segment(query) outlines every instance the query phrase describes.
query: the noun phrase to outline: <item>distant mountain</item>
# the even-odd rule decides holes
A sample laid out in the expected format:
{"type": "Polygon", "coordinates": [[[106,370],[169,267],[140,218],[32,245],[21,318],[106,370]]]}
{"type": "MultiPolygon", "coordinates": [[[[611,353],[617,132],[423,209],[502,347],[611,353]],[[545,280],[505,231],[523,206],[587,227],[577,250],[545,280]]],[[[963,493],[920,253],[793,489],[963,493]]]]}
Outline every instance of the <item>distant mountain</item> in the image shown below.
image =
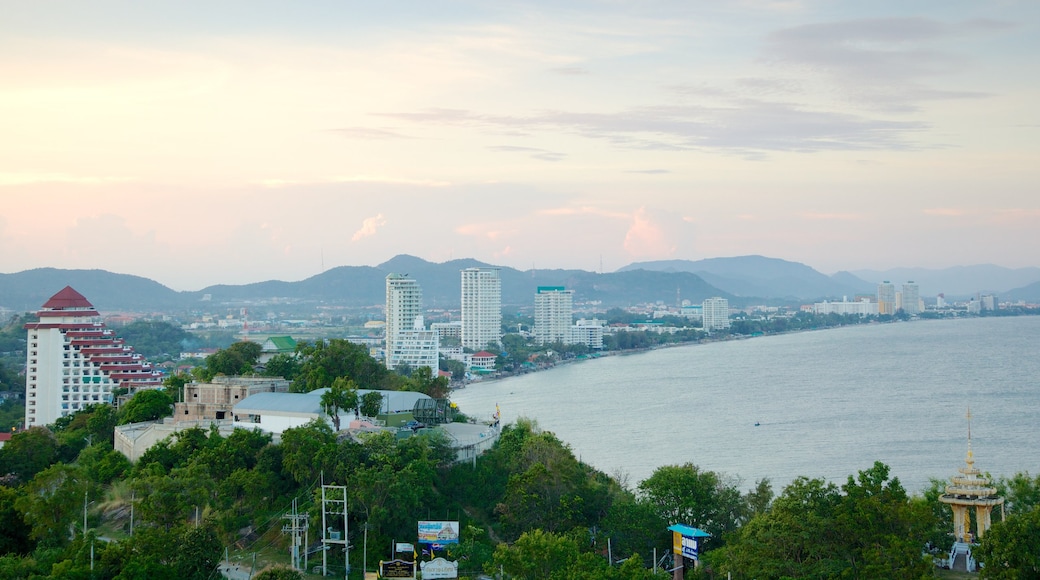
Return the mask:
{"type": "Polygon", "coordinates": [[[684,260],[670,260],[632,263],[618,271],[625,272],[640,270],[664,272],[687,272],[696,274],[710,284],[736,296],[803,301],[847,296],[851,299],[856,293],[871,292],[872,285],[847,273],[838,277],[829,277],[804,264],[773,258],[753,255],[735,257],[715,258],[696,261],[684,260]]]}
{"type": "Polygon", "coordinates": [[[993,293],[1000,297],[1009,290],[1026,286],[1040,280],[1040,269],[1036,267],[1013,269],[987,264],[985,265],[961,266],[939,269],[913,268],[900,268],[881,271],[873,270],[858,270],[851,273],[865,280],[869,280],[876,284],[887,279],[898,286],[907,281],[917,282],[922,296],[934,296],[943,292],[947,298],[966,297],[981,293],[993,293]]]}
{"type": "MultiPolygon", "coordinates": [[[[461,301],[460,270],[471,267],[495,267],[472,259],[455,260],[438,264],[403,254],[375,267],[337,267],[301,281],[289,282],[274,280],[242,285],[215,285],[193,292],[177,292],[148,279],[100,270],[73,270],[43,269],[0,275],[0,307],[20,312],[33,312],[55,293],[68,284],[77,289],[101,311],[175,312],[187,310],[218,311],[220,306],[243,307],[262,301],[293,305],[296,310],[322,305],[353,307],[380,306],[385,303],[385,276],[390,273],[407,274],[418,281],[423,290],[424,307],[457,309],[461,301]]],[[[738,306],[740,298],[710,285],[697,275],[685,272],[668,273],[643,271],[600,274],[577,270],[532,270],[523,272],[501,266],[503,306],[520,308],[532,306],[537,286],[562,286],[575,291],[575,302],[599,301],[605,308],[648,302],[661,302],[673,306],[678,299],[699,302],[711,296],[728,297],[738,306]]]]}
{"type": "Polygon", "coordinates": [[[1013,289],[999,294],[998,297],[1001,301],[1010,301],[1015,302],[1020,301],[1024,301],[1028,303],[1040,303],[1040,280],[1021,288],[1013,289]]]}
{"type": "Polygon", "coordinates": [[[102,270],[68,270],[52,268],[40,268],[12,274],[0,274],[0,306],[19,312],[35,312],[52,296],[67,285],[71,285],[88,299],[97,309],[108,312],[128,311],[161,311],[179,307],[184,299],[179,293],[153,280],[133,275],[114,273],[102,270]]]}

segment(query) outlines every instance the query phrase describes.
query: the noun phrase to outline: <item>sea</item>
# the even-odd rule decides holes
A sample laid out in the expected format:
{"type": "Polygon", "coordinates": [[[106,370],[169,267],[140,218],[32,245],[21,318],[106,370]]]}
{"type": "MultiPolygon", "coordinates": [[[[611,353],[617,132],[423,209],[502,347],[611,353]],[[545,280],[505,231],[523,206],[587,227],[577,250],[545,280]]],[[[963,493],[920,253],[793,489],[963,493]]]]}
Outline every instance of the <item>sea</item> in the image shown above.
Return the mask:
{"type": "Polygon", "coordinates": [[[996,477],[1040,473],[1040,315],[879,323],[678,346],[571,363],[520,376],[472,383],[452,393],[452,400],[468,415],[484,419],[498,407],[505,424],[524,416],[562,440],[583,461],[633,488],[662,466],[690,464],[725,475],[745,491],[767,477],[776,493],[799,476],[824,479],[839,484],[878,461],[885,463],[909,493],[922,493],[932,478],[946,480],[964,466],[970,442],[977,468],[996,477]]]}

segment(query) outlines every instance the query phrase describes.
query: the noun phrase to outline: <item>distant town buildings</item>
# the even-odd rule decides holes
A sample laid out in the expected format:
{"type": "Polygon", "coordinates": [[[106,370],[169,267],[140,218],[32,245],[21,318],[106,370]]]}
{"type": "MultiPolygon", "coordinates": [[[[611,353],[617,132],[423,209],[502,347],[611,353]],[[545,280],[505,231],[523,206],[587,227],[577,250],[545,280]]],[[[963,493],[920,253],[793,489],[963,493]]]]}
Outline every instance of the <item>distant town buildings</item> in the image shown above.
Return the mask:
{"type": "Polygon", "coordinates": [[[112,389],[125,388],[132,392],[142,388],[156,388],[162,385],[161,374],[103,323],[95,307],[79,292],[67,286],[47,301],[37,313],[40,322],[26,324],[27,337],[26,360],[26,398],[25,427],[48,425],[62,417],[83,409],[89,405],[112,402],[112,389]]]}
{"type": "Polygon", "coordinates": [[[605,321],[596,319],[578,319],[570,329],[570,343],[575,344],[583,344],[587,346],[591,349],[598,350],[603,348],[603,341],[605,321]]]}
{"type": "Polygon", "coordinates": [[[387,368],[394,369],[404,366],[414,369],[425,366],[430,368],[435,376],[438,369],[438,350],[439,340],[437,331],[425,329],[422,304],[422,291],[417,281],[404,275],[392,273],[386,277],[386,292],[385,363],[387,368]]]}
{"type": "Polygon", "coordinates": [[[729,304],[728,299],[716,297],[706,299],[702,303],[702,324],[705,331],[710,332],[717,330],[727,329],[730,327],[729,312],[729,304]]]}
{"type": "Polygon", "coordinates": [[[563,343],[572,343],[573,297],[573,291],[567,290],[561,286],[539,286],[536,291],[535,298],[534,321],[534,340],[540,344],[563,343]]]}
{"type": "Polygon", "coordinates": [[[878,285],[877,293],[878,311],[879,315],[894,315],[896,311],[896,293],[894,284],[887,280],[878,285]]]}
{"type": "Polygon", "coordinates": [[[911,315],[917,315],[921,313],[923,309],[922,307],[919,288],[918,284],[913,281],[909,281],[902,285],[902,308],[905,313],[911,315]]]}
{"type": "Polygon", "coordinates": [[[498,345],[501,337],[501,281],[499,268],[468,268],[461,271],[461,299],[462,347],[474,350],[480,350],[492,345],[498,345]]]}
{"type": "Polygon", "coordinates": [[[815,314],[826,315],[830,314],[847,315],[854,315],[863,317],[878,314],[878,303],[872,301],[868,298],[861,298],[856,301],[848,301],[847,297],[843,297],[842,302],[831,302],[825,301],[814,304],[813,311],[815,314]]]}

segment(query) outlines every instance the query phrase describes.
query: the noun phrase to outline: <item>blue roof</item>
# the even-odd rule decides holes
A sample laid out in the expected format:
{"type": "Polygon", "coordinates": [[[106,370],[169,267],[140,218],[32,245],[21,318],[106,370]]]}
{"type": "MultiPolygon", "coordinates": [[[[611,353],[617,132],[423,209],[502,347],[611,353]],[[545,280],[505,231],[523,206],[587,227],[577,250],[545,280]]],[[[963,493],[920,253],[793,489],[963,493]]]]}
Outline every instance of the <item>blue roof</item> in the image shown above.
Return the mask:
{"type": "Polygon", "coordinates": [[[710,534],[700,529],[681,524],[675,524],[668,527],[668,530],[678,532],[683,535],[689,537],[710,537],[710,534]]]}

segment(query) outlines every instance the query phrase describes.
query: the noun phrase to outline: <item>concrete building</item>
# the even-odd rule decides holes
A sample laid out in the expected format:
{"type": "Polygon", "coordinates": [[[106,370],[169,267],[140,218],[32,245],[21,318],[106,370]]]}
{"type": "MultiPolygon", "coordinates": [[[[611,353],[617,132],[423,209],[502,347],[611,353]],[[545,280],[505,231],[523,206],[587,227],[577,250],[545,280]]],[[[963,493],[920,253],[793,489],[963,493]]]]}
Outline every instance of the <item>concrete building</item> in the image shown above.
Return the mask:
{"type": "Polygon", "coordinates": [[[727,329],[730,327],[728,299],[717,297],[705,299],[702,303],[702,311],[703,329],[709,333],[718,330],[727,329]]]}
{"type": "Polygon", "coordinates": [[[436,330],[425,330],[422,316],[415,319],[415,326],[410,330],[403,330],[397,331],[393,346],[386,351],[387,367],[396,369],[401,366],[406,366],[414,370],[420,367],[430,367],[433,376],[437,375],[439,364],[439,336],[436,330]]]}
{"type": "Polygon", "coordinates": [[[894,284],[886,280],[878,285],[877,296],[878,309],[880,315],[894,315],[896,310],[896,293],[894,284]]]}
{"type": "Polygon", "coordinates": [[[24,325],[27,332],[26,363],[26,400],[25,427],[49,425],[59,418],[83,409],[89,405],[112,402],[112,389],[125,388],[132,392],[144,388],[157,388],[162,386],[162,375],[103,323],[98,312],[86,298],[71,287],[67,286],[47,301],[37,313],[40,321],[24,325]]]}
{"type": "Polygon", "coordinates": [[[980,297],[980,302],[981,310],[989,311],[993,311],[997,310],[998,303],[995,295],[991,294],[985,294],[980,297]]]}
{"type": "Polygon", "coordinates": [[[923,310],[920,296],[919,285],[913,281],[909,281],[902,285],[902,307],[905,313],[911,315],[919,315],[923,310]]]}
{"type": "Polygon", "coordinates": [[[842,302],[832,302],[824,301],[819,303],[815,303],[813,307],[813,313],[823,315],[832,314],[847,315],[854,315],[862,317],[878,314],[878,304],[872,301],[868,298],[861,298],[857,301],[848,301],[847,297],[843,297],[842,302]]]}
{"type": "Polygon", "coordinates": [[[571,343],[571,331],[573,316],[573,291],[567,290],[561,286],[540,286],[536,288],[534,316],[534,340],[540,344],[561,343],[571,343]]]}
{"type": "Polygon", "coordinates": [[[183,402],[176,403],[172,420],[176,422],[230,419],[234,405],[250,396],[267,392],[288,392],[290,384],[289,380],[266,377],[235,377],[217,376],[209,383],[190,382],[184,386],[183,402]]]}
{"type": "Polygon", "coordinates": [[[386,297],[385,312],[386,320],[385,333],[386,355],[385,359],[386,367],[390,369],[396,368],[403,363],[392,354],[402,352],[398,343],[404,331],[414,331],[417,319],[421,320],[423,316],[422,301],[422,290],[417,281],[401,274],[392,273],[386,276],[386,297]]]}
{"type": "Polygon", "coordinates": [[[499,268],[468,268],[461,271],[461,300],[462,346],[474,350],[480,350],[492,345],[498,345],[501,337],[501,281],[499,268]]]}
{"type": "Polygon", "coordinates": [[[290,336],[269,336],[261,345],[261,354],[258,360],[259,363],[265,364],[275,356],[280,355],[294,355],[296,350],[297,342],[290,336]]]}
{"type": "Polygon", "coordinates": [[[592,349],[598,350],[603,348],[603,340],[605,321],[594,319],[578,319],[570,329],[570,343],[575,344],[583,344],[592,349]]]}

